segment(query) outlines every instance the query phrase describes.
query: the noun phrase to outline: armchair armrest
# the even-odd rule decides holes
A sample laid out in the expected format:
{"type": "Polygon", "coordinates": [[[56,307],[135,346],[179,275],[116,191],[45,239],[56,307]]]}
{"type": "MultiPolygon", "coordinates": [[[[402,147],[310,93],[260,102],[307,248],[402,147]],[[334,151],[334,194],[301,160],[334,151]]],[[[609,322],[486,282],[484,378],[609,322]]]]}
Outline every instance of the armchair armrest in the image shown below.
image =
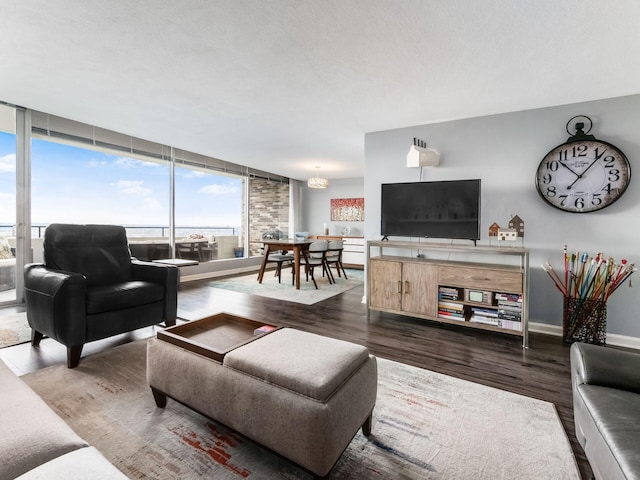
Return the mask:
{"type": "Polygon", "coordinates": [[[179,270],[176,266],[157,263],[147,262],[136,260],[132,260],[132,270],[134,279],[139,280],[147,281],[160,284],[165,287],[165,293],[164,316],[166,326],[175,325],[177,316],[177,304],[178,282],[179,270]]]}
{"type": "Polygon", "coordinates": [[[31,327],[41,333],[55,339],[68,346],[82,345],[85,341],[86,295],[86,278],[81,274],[48,269],[42,264],[27,264],[24,268],[25,294],[27,317],[31,327]]]}
{"type": "Polygon", "coordinates": [[[574,343],[571,347],[571,360],[572,378],[574,387],[583,384],[596,385],[628,391],[640,394],[640,354],[633,352],[618,350],[601,346],[582,343],[574,343]]]}

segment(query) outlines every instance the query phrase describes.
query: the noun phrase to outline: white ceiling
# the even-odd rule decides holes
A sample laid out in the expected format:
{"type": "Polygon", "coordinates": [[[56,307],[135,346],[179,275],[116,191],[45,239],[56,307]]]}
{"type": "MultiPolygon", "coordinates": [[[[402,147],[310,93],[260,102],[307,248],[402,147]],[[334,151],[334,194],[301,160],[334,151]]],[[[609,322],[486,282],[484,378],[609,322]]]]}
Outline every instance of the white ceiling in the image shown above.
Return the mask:
{"type": "Polygon", "coordinates": [[[359,177],[364,174],[364,133],[409,126],[640,93],[640,1],[634,0],[317,0],[23,0],[2,2],[0,13],[0,100],[298,179],[315,175],[316,164],[327,178],[359,177]]]}

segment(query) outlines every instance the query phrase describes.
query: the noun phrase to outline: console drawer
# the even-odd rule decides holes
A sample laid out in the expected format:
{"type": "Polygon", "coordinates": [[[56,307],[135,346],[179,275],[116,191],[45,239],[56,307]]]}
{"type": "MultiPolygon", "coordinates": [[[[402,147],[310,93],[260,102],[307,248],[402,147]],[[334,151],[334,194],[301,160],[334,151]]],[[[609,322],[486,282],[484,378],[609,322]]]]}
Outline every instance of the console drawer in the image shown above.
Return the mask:
{"type": "Polygon", "coordinates": [[[523,274],[519,270],[501,269],[500,268],[492,269],[485,266],[481,268],[449,266],[439,266],[439,285],[445,285],[488,290],[501,292],[518,293],[523,293],[523,274]]]}

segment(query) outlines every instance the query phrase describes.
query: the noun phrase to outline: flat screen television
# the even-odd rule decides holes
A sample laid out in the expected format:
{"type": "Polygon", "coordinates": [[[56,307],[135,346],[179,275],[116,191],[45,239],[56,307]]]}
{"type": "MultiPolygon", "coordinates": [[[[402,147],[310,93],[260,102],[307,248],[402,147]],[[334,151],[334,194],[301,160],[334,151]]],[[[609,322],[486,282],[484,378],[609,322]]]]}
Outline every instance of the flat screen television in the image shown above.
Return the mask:
{"type": "Polygon", "coordinates": [[[384,237],[398,236],[480,240],[480,219],[481,185],[480,178],[470,180],[460,180],[382,184],[381,197],[381,233],[384,237]]]}

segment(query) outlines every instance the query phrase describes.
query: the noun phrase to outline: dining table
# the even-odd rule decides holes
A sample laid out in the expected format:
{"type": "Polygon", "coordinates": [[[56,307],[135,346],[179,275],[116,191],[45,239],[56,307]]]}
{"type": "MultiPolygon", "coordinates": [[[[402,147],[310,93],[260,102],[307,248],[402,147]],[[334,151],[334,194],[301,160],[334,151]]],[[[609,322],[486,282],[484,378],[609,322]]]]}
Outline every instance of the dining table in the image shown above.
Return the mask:
{"type": "Polygon", "coordinates": [[[262,241],[264,248],[264,254],[258,277],[258,282],[262,283],[263,278],[269,254],[275,251],[280,251],[284,250],[289,251],[293,251],[294,259],[294,265],[295,285],[296,289],[300,289],[300,261],[303,251],[308,249],[314,240],[279,239],[264,239],[262,241]]]}

